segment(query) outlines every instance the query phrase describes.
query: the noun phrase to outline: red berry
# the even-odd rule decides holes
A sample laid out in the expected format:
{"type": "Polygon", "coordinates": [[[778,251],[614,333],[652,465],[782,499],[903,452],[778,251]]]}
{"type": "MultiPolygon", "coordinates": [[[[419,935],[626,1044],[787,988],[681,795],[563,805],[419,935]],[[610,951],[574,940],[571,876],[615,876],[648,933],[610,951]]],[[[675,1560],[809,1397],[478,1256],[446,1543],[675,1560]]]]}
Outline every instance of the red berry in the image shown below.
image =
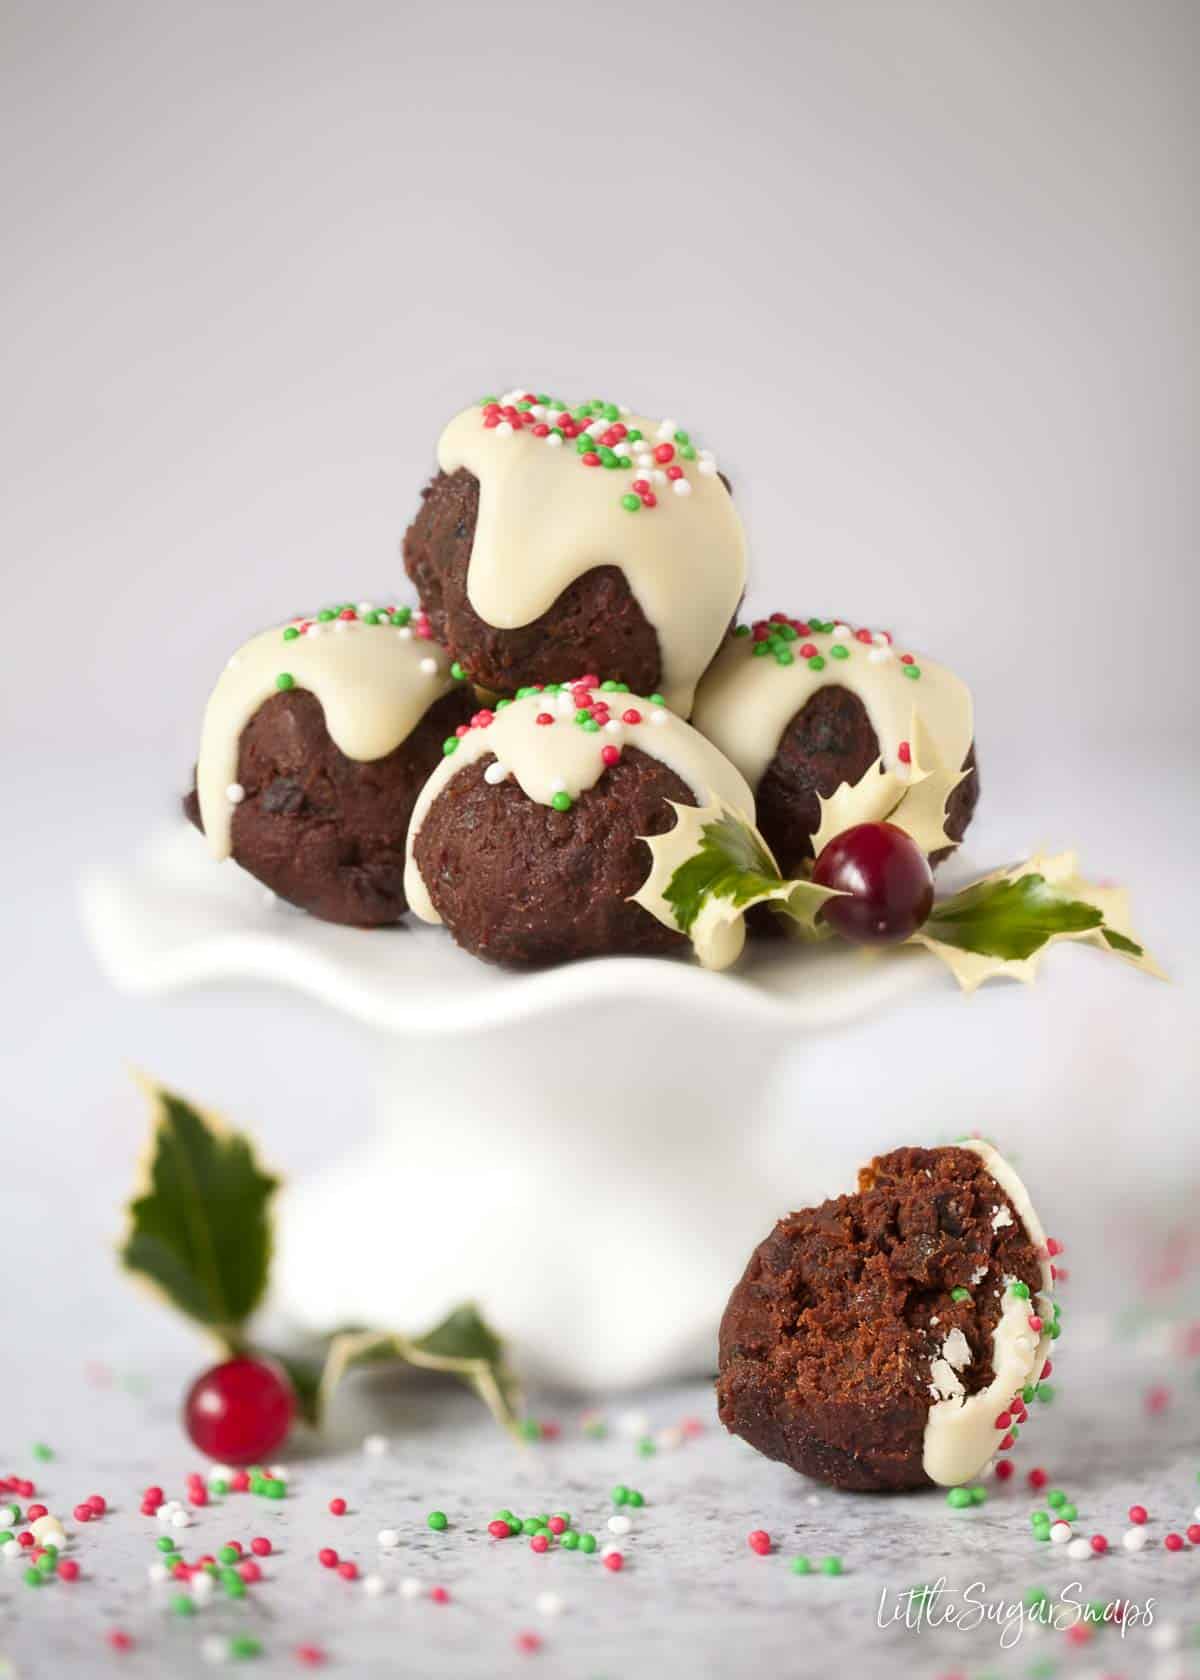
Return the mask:
{"type": "Polygon", "coordinates": [[[329,1501],[329,1509],[331,1513],[336,1516],[340,1516],[345,1514],[347,1509],[347,1503],[345,1499],[340,1497],[335,1497],[329,1501]]]}
{"type": "Polygon", "coordinates": [[[1145,1507],[1140,1505],[1134,1505],[1129,1508],[1128,1515],[1130,1522],[1136,1524],[1145,1524],[1148,1519],[1148,1513],[1145,1507]]]}
{"type": "Polygon", "coordinates": [[[909,835],[891,823],[860,823],[828,842],[814,866],[813,882],[849,895],[826,901],[819,914],[844,937],[861,945],[896,943],[908,938],[927,919],[933,904],[933,877],[926,857],[909,835]]]}
{"type": "Polygon", "coordinates": [[[339,1561],[337,1552],[333,1548],[325,1547],[320,1550],[318,1554],[318,1558],[321,1564],[328,1568],[332,1568],[336,1567],[339,1561]]]}
{"type": "Polygon", "coordinates": [[[624,1559],[622,1554],[618,1552],[613,1552],[606,1555],[603,1561],[605,1568],[613,1572],[619,1572],[623,1567],[624,1559]]]}
{"type": "MultiPolygon", "coordinates": [[[[196,1379],[184,1402],[184,1423],[190,1439],[201,1452],[219,1462],[240,1465],[266,1460],[285,1440],[292,1425],[295,1405],[293,1391],[284,1372],[274,1364],[259,1359],[235,1358],[209,1369],[196,1379]]],[[[248,1476],[238,1490],[236,1477],[232,1485],[240,1492],[249,1486],[248,1476]]]]}
{"type": "Polygon", "coordinates": [[[61,1580],[68,1581],[74,1581],[78,1579],[80,1572],[80,1567],[77,1561],[70,1559],[64,1559],[58,1563],[56,1572],[61,1580]]]}
{"type": "Polygon", "coordinates": [[[251,1551],[258,1556],[269,1556],[272,1551],[272,1544],[269,1538],[263,1537],[254,1537],[250,1543],[251,1551]]]}
{"type": "Polygon", "coordinates": [[[341,1562],[337,1566],[337,1572],[343,1579],[350,1580],[357,1578],[358,1570],[356,1563],[351,1560],[346,1560],[341,1562]]]}

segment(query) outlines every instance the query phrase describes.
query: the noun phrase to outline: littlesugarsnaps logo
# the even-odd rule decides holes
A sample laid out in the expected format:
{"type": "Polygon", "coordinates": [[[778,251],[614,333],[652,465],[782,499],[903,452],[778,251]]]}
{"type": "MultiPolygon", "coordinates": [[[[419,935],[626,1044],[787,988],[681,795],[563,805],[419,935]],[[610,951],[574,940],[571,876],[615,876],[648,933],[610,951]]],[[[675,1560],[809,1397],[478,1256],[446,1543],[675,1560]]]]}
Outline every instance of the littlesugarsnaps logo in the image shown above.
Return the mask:
{"type": "Polygon", "coordinates": [[[1056,1599],[1037,1587],[1018,1600],[990,1596],[985,1582],[977,1579],[962,1590],[949,1588],[943,1576],[933,1583],[895,1592],[886,1588],[881,1591],[876,1620],[880,1630],[898,1624],[913,1632],[948,1627],[967,1633],[989,1623],[995,1625],[1001,1649],[1013,1649],[1031,1625],[1060,1632],[1080,1624],[1114,1627],[1123,1637],[1130,1628],[1153,1626],[1156,1600],[1085,1600],[1081,1581],[1066,1584],[1056,1599]]]}

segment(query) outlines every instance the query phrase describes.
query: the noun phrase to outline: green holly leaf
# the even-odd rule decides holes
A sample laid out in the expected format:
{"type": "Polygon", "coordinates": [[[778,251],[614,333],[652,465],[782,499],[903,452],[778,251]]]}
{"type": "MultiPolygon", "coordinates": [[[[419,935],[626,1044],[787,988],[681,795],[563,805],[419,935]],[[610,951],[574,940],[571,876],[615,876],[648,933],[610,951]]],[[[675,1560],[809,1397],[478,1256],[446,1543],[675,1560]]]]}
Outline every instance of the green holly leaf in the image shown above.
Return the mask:
{"type": "Polygon", "coordinates": [[[737,907],[746,907],[778,889],[783,879],[771,855],[753,828],[729,809],[702,825],[699,847],[674,872],[663,896],[672,907],[680,930],[689,933],[707,902],[714,898],[726,899],[737,907]]]}
{"type": "Polygon", "coordinates": [[[352,1329],[335,1334],[330,1340],[313,1409],[314,1420],[319,1423],[326,1413],[334,1392],[347,1372],[365,1364],[396,1362],[452,1376],[472,1387],[498,1421],[513,1434],[517,1433],[520,1398],[519,1386],[507,1364],[503,1343],[471,1303],[451,1311],[448,1317],[423,1336],[411,1337],[394,1332],[352,1329]]]}
{"type": "Polygon", "coordinates": [[[154,1118],[144,1188],[129,1205],[129,1229],[119,1251],[123,1264],[232,1351],[243,1346],[244,1325],[261,1302],[266,1289],[272,1245],[269,1206],[280,1181],[260,1169],[249,1141],[162,1087],[149,1086],[154,1118]]]}
{"type": "Polygon", "coordinates": [[[936,905],[923,930],[932,938],[963,950],[1007,960],[1024,960],[1039,950],[1055,935],[1077,934],[1101,927],[1105,918],[1099,908],[1071,898],[1050,885],[1042,874],[1030,873],[1011,879],[978,882],[936,905]]]}

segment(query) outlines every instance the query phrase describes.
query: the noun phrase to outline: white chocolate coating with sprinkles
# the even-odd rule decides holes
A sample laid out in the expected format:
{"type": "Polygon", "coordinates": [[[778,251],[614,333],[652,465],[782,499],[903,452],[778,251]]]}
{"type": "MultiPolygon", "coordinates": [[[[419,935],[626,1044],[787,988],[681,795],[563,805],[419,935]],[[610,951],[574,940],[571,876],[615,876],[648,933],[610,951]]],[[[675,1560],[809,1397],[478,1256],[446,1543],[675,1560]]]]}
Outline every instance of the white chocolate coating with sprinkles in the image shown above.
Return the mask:
{"type": "MultiPolygon", "coordinates": [[[[753,793],[737,770],[705,737],[665,707],[629,693],[604,694],[594,688],[595,698],[612,703],[613,720],[595,732],[586,731],[574,721],[576,705],[568,687],[556,695],[540,692],[515,701],[497,712],[487,727],[473,727],[459,740],[458,748],[437,767],[418,797],[409,828],[404,886],[408,905],[417,916],[430,923],[441,922],[414,859],[414,844],[430,806],[460,770],[493,754],[497,764],[484,772],[490,782],[511,774],[528,798],[549,806],[557,793],[574,799],[596,785],[607,768],[601,755],[605,747],[635,747],[674,771],[703,807],[718,799],[750,818],[753,810],[753,793]],[[642,721],[633,725],[621,721],[621,713],[630,709],[640,712],[642,721]],[[548,713],[556,717],[553,725],[538,724],[537,717],[548,713]]],[[[644,907],[666,926],[679,930],[670,906],[665,901],[644,907]]],[[[647,851],[646,870],[650,875],[651,857],[647,851]]]]}
{"type": "Polygon", "coordinates": [[[920,678],[906,678],[901,653],[884,640],[864,644],[847,625],[836,627],[845,633],[811,631],[790,644],[793,663],[781,666],[772,655],[755,657],[752,636],[730,634],[699,686],[692,721],[724,751],[756,790],[789,723],[821,687],[839,686],[860,698],[876,735],[884,769],[904,773],[900,745],[910,741],[915,712],[942,768],[960,770],[973,740],[973,708],[970,690],[954,673],[921,655],[913,656],[920,678]],[[824,669],[813,670],[797,650],[810,642],[824,661],[824,669]],[[834,645],[846,648],[845,659],[830,654],[834,645]]]}
{"type": "MultiPolygon", "coordinates": [[[[967,1139],[957,1145],[979,1154],[987,1171],[1008,1198],[1041,1260],[1042,1288],[1039,1296],[1026,1299],[1006,1291],[1001,1315],[993,1334],[992,1356],[993,1382],[971,1396],[954,1395],[933,1403],[926,1418],[923,1449],[923,1468],[931,1480],[939,1485],[956,1486],[978,1475],[994,1454],[1005,1432],[996,1428],[996,1417],[1005,1411],[1016,1394],[1039,1378],[1051,1346],[1050,1326],[1053,1320],[1053,1281],[1046,1235],[1021,1179],[993,1146],[982,1139],[967,1139]],[[1043,1328],[1040,1334],[1029,1329],[1030,1314],[1041,1316],[1043,1328]]],[[[1005,1222],[993,1219],[994,1228],[1005,1222]]]]}
{"type": "MultiPolygon", "coordinates": [[[[687,494],[678,494],[659,466],[647,466],[659,505],[630,512],[621,503],[639,471],[584,467],[571,442],[556,447],[527,431],[484,426],[478,405],[460,413],[445,427],[438,445],[438,465],[446,474],[465,468],[480,482],[479,507],[466,583],[471,606],[486,623],[501,630],[527,626],[546,611],[569,585],[594,568],[613,564],[623,572],[631,593],[657,635],[661,660],[660,689],[669,706],[684,718],[691,712],[696,686],[737,609],[745,585],[746,557],[743,524],[711,459],[686,466],[687,494]]],[[[652,446],[659,438],[662,422],[627,414],[621,423],[642,431],[652,446]]]]}
{"type": "Polygon", "coordinates": [[[230,795],[236,783],[240,735],[263,702],[279,691],[278,678],[285,673],[292,676],[294,688],[308,690],[321,702],[328,735],[347,758],[365,762],[385,757],[408,737],[430,706],[455,687],[448,657],[435,643],[414,633],[410,626],[337,619],[324,623],[296,620],[256,635],[233,655],[215,686],[205,712],[195,778],[200,811],[210,852],[218,861],[230,856],[232,812],[241,794],[230,795]],[[284,641],[283,630],[305,621],[311,626],[296,638],[284,641]]]}

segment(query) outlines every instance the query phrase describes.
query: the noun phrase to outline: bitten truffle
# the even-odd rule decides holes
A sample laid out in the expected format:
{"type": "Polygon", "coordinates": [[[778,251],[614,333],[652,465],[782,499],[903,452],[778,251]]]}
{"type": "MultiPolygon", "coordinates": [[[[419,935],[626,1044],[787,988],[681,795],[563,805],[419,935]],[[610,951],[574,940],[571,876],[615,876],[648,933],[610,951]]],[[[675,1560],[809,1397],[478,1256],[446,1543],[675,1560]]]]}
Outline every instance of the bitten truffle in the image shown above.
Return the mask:
{"type": "Polygon", "coordinates": [[[721,1422],[764,1454],[828,1484],[848,1490],[889,1491],[962,1483],[979,1474],[995,1453],[1012,1445],[1011,1425],[1025,1417],[1026,1394],[1043,1376],[1057,1324],[1047,1240],[1020,1179],[992,1147],[979,1139],[950,1148],[898,1148],[860,1171],[858,1192],[785,1217],[754,1253],[726,1308],[720,1330],[718,1400],[721,1422]]]}
{"type": "Polygon", "coordinates": [[[745,546],[741,523],[715,459],[673,421],[648,420],[600,401],[574,406],[518,389],[464,411],[446,426],[438,446],[438,470],[404,539],[404,562],[435,632],[474,683],[497,696],[511,697],[518,686],[566,680],[581,670],[603,671],[640,693],[662,692],[668,704],[684,718],[691,710],[695,688],[738,607],[745,581],[745,546]]]}
{"type": "MultiPolygon", "coordinates": [[[[693,721],[732,759],[756,792],[758,826],[785,875],[797,875],[813,854],[812,838],[821,825],[820,798],[829,798],[842,783],[858,784],[876,762],[903,776],[921,752],[934,760],[923,767],[967,771],[947,800],[944,829],[948,839],[957,845],[970,822],[979,794],[970,691],[946,668],[895,647],[890,634],[817,618],[793,619],[777,614],[731,633],[699,687],[693,721]]],[[[945,847],[930,855],[936,865],[953,848],[945,847]]]]}
{"type": "Polygon", "coordinates": [[[194,789],[183,801],[186,815],[206,836],[214,856],[232,858],[282,899],[323,919],[364,928],[394,924],[407,909],[403,883],[406,832],[420,790],[443,757],[445,740],[467,723],[475,704],[430,636],[427,620],[407,608],[381,610],[362,604],[340,606],[261,634],[235,653],[222,675],[207,708],[194,789]]]}

